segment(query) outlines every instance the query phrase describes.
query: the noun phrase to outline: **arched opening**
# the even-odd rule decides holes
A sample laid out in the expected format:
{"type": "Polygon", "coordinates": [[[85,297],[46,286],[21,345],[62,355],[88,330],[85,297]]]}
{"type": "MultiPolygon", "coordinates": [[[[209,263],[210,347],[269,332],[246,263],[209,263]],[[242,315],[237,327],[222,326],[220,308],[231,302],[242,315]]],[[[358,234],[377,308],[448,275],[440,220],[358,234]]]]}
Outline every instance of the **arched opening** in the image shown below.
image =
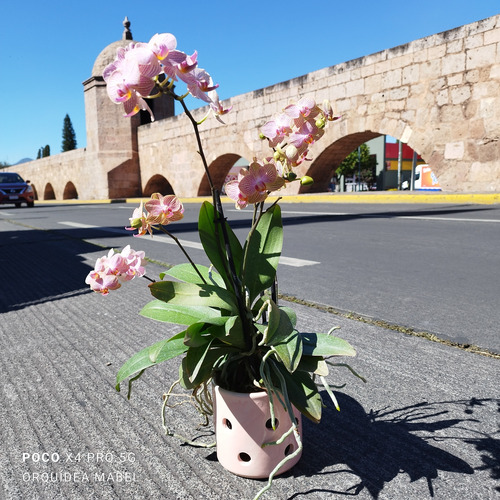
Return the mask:
{"type": "Polygon", "coordinates": [[[313,162],[307,173],[315,180],[313,186],[302,186],[299,192],[355,191],[407,189],[411,189],[413,167],[425,163],[424,159],[407,144],[400,144],[395,138],[371,131],[366,131],[345,136],[328,146],[313,162]],[[401,157],[401,170],[399,166],[399,153],[401,157]]]}
{"type": "MultiPolygon", "coordinates": [[[[240,163],[247,165],[249,164],[237,154],[227,153],[217,158],[209,167],[210,175],[215,188],[221,190],[228,174],[232,167],[240,163]]],[[[210,185],[206,174],[205,174],[200,184],[198,191],[198,196],[207,196],[211,194],[210,189],[210,185]]]]}
{"type": "Polygon", "coordinates": [[[65,200],[70,199],[78,199],[78,194],[75,185],[70,181],[68,181],[64,189],[63,196],[64,201],[65,200]]]}
{"type": "Polygon", "coordinates": [[[52,183],[47,183],[44,190],[44,194],[43,199],[46,200],[54,200],[56,199],[54,190],[51,184],[52,183]]]}
{"type": "Polygon", "coordinates": [[[173,189],[171,185],[166,178],[161,175],[157,174],[150,178],[145,187],[143,191],[143,196],[149,197],[155,193],[159,193],[164,196],[170,194],[175,194],[173,189]]]}
{"type": "Polygon", "coordinates": [[[38,196],[37,190],[34,184],[30,183],[31,186],[33,190],[34,199],[37,200],[39,199],[38,196]]]}
{"type": "Polygon", "coordinates": [[[301,186],[299,193],[322,192],[329,192],[330,182],[335,171],[346,157],[360,145],[382,134],[370,131],[368,131],[353,134],[343,137],[326,148],[314,161],[306,174],[314,179],[314,183],[310,186],[301,186]]]}

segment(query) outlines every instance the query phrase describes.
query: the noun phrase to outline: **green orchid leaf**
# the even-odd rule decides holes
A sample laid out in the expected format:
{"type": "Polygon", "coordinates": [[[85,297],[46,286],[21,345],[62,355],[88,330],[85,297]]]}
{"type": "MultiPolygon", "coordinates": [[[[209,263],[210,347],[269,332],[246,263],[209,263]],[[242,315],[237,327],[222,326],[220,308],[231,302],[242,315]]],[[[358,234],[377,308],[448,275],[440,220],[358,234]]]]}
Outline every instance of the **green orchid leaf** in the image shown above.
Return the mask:
{"type": "Polygon", "coordinates": [[[256,299],[252,306],[252,313],[255,317],[256,316],[264,305],[264,304],[267,300],[271,300],[271,296],[269,292],[267,290],[256,299]]]}
{"type": "MultiPolygon", "coordinates": [[[[198,226],[200,240],[206,254],[210,261],[215,267],[226,284],[226,288],[230,289],[232,281],[230,277],[227,256],[222,227],[222,223],[216,223],[214,219],[215,213],[213,205],[206,201],[201,206],[199,215],[198,226]]],[[[228,223],[224,219],[223,223],[228,234],[229,244],[236,270],[240,270],[243,257],[243,251],[240,243],[228,223]]]]}
{"type": "Polygon", "coordinates": [[[143,316],[159,321],[183,325],[189,325],[205,319],[216,318],[221,318],[220,311],[206,306],[189,306],[178,304],[167,303],[160,300],[154,300],[144,306],[140,313],[143,316]]]}
{"type": "Polygon", "coordinates": [[[207,344],[211,342],[214,338],[209,331],[204,322],[199,322],[191,325],[187,328],[184,340],[184,345],[191,347],[199,347],[207,344]]]}
{"type": "Polygon", "coordinates": [[[219,339],[223,342],[239,349],[245,349],[246,345],[242,322],[239,316],[231,316],[225,325],[225,336],[219,339]]]}
{"type": "MultiPolygon", "coordinates": [[[[169,339],[163,340],[151,346],[144,349],[132,356],[129,360],[124,363],[118,372],[116,378],[116,390],[120,392],[120,383],[127,378],[140,372],[142,372],[147,368],[154,366],[162,362],[173,358],[186,352],[188,348],[184,344],[184,338],[185,332],[183,331],[174,336],[169,339]]],[[[130,389],[129,396],[130,398],[130,389]]]]}
{"type": "Polygon", "coordinates": [[[202,265],[196,264],[196,267],[205,281],[203,281],[190,263],[182,263],[184,264],[177,265],[160,274],[162,281],[165,275],[172,277],[184,282],[201,285],[206,284],[213,285],[225,288],[224,281],[215,269],[211,271],[208,267],[202,265]]]}
{"type": "Polygon", "coordinates": [[[206,344],[215,338],[220,340],[225,343],[230,343],[226,341],[227,329],[226,323],[234,324],[234,320],[238,318],[237,316],[220,316],[222,317],[205,318],[196,323],[191,324],[186,331],[185,344],[191,347],[198,347],[206,344]]]}
{"type": "MultiPolygon", "coordinates": [[[[297,371],[290,373],[281,365],[273,362],[272,366],[273,370],[279,370],[285,380],[287,390],[290,401],[300,412],[315,423],[319,423],[322,411],[322,400],[317,387],[309,373],[302,371],[297,371]]],[[[275,379],[273,384],[279,384],[279,380],[275,379]]]]}
{"type": "Polygon", "coordinates": [[[290,337],[294,331],[294,327],[286,311],[279,308],[277,312],[279,319],[278,325],[274,328],[274,332],[270,335],[268,333],[267,345],[274,345],[280,344],[290,337]]]}
{"type": "Polygon", "coordinates": [[[274,301],[270,300],[267,304],[266,312],[267,316],[267,326],[264,333],[264,338],[263,340],[264,344],[269,344],[269,340],[272,338],[279,326],[280,322],[280,310],[274,301]]]}
{"type": "Polygon", "coordinates": [[[279,205],[273,205],[262,215],[255,228],[250,234],[245,245],[245,268],[243,269],[244,283],[249,292],[251,304],[258,297],[259,293],[270,287],[273,283],[275,279],[276,271],[281,253],[283,241],[283,234],[281,216],[281,211],[279,205]]]}
{"type": "Polygon", "coordinates": [[[187,389],[193,389],[205,381],[209,380],[213,373],[214,366],[221,358],[234,350],[228,347],[211,347],[211,343],[200,347],[190,347],[182,361],[182,372],[181,385],[187,389]]]}
{"type": "Polygon", "coordinates": [[[300,362],[303,352],[302,339],[300,333],[295,330],[294,329],[289,336],[278,343],[273,343],[273,347],[283,364],[290,373],[294,372],[297,368],[300,362]]]}
{"type": "Polygon", "coordinates": [[[220,287],[211,285],[199,285],[188,283],[165,281],[151,283],[149,286],[151,294],[156,298],[167,303],[188,306],[203,306],[216,308],[226,310],[237,314],[237,307],[233,295],[228,291],[220,287]]]}
{"type": "Polygon", "coordinates": [[[352,346],[345,340],[330,335],[319,333],[301,333],[303,344],[303,351],[305,355],[322,356],[326,357],[331,356],[355,356],[356,352],[352,346]]]}
{"type": "Polygon", "coordinates": [[[291,324],[292,324],[293,328],[295,328],[297,323],[297,316],[294,310],[286,306],[279,306],[280,311],[284,311],[290,320],[291,324]]]}
{"type": "Polygon", "coordinates": [[[311,356],[303,355],[297,368],[298,371],[303,371],[307,372],[312,373],[319,376],[327,376],[329,372],[328,366],[326,362],[322,356],[311,356]]]}

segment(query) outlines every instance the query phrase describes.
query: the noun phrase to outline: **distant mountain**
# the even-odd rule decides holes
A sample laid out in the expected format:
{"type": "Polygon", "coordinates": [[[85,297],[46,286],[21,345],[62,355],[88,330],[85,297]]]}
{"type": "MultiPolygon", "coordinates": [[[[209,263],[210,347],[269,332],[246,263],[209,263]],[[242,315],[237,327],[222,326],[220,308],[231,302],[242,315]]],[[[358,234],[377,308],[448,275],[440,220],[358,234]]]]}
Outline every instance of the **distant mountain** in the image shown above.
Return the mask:
{"type": "Polygon", "coordinates": [[[31,158],[24,158],[20,160],[16,163],[14,165],[22,164],[28,162],[33,161],[33,159],[31,158]]]}

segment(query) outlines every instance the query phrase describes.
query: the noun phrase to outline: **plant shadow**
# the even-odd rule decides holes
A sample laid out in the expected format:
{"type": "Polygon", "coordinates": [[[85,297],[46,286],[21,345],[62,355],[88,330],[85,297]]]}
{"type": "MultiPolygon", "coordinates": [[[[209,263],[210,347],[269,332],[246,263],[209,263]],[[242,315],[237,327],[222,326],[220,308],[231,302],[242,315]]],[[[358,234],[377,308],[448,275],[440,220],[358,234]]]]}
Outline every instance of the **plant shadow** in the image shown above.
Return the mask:
{"type": "Polygon", "coordinates": [[[500,399],[477,399],[429,403],[425,402],[398,409],[385,408],[366,412],[360,403],[346,394],[335,393],[342,411],[337,412],[330,403],[325,409],[321,425],[316,426],[308,421],[304,422],[305,447],[301,461],[286,475],[305,476],[334,474],[336,478],[333,489],[315,489],[293,495],[291,499],[301,497],[305,494],[320,491],[353,497],[366,489],[373,498],[377,499],[386,485],[402,473],[407,474],[411,482],[422,479],[426,480],[430,498],[434,496],[433,482],[442,470],[459,474],[474,474],[474,469],[466,461],[445,449],[448,440],[460,441],[462,448],[471,448],[461,456],[468,456],[473,446],[479,452],[483,465],[476,470],[489,470],[493,479],[500,477],[500,441],[491,435],[477,430],[481,425],[481,421],[476,414],[479,407],[500,403],[500,399]],[[331,445],[325,444],[325,436],[332,436],[331,445]],[[324,468],[341,465],[334,470],[325,472],[324,468]],[[341,482],[337,474],[347,474],[341,482]]]}

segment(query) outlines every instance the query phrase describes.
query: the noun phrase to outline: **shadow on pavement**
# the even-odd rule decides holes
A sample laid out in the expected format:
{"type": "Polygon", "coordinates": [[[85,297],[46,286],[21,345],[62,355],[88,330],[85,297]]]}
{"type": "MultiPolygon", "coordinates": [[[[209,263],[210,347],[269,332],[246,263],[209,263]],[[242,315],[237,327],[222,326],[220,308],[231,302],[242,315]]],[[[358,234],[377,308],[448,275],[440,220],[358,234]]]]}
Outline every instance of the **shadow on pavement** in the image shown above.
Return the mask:
{"type": "Polygon", "coordinates": [[[42,303],[48,301],[91,292],[85,283],[85,279],[91,267],[83,262],[82,254],[96,251],[97,247],[79,240],[66,237],[61,234],[36,230],[21,230],[0,232],[0,267],[2,271],[0,293],[0,313],[21,309],[30,305],[42,303]]]}
{"type": "Polygon", "coordinates": [[[407,474],[411,482],[426,479],[430,498],[434,496],[433,480],[443,471],[461,474],[474,474],[474,469],[466,461],[445,449],[459,449],[463,451],[462,456],[469,456],[479,451],[483,465],[476,470],[489,470],[492,478],[500,478],[500,440],[473,429],[481,422],[479,412],[480,407],[486,405],[500,405],[500,400],[488,399],[479,400],[447,401],[432,403],[425,402],[398,409],[365,410],[355,399],[342,393],[336,393],[342,411],[338,412],[331,405],[327,406],[320,428],[305,421],[305,448],[301,461],[288,475],[305,476],[332,474],[342,474],[342,481],[334,481],[339,485],[348,483],[344,490],[315,489],[293,495],[291,499],[315,492],[325,492],[348,496],[356,496],[365,488],[375,500],[383,491],[385,484],[390,482],[401,473],[407,474]],[[330,472],[323,470],[336,464],[346,466],[330,472]],[[446,445],[451,439],[456,444],[451,448],[446,445]],[[325,444],[325,436],[331,436],[329,442],[325,444]]]}

